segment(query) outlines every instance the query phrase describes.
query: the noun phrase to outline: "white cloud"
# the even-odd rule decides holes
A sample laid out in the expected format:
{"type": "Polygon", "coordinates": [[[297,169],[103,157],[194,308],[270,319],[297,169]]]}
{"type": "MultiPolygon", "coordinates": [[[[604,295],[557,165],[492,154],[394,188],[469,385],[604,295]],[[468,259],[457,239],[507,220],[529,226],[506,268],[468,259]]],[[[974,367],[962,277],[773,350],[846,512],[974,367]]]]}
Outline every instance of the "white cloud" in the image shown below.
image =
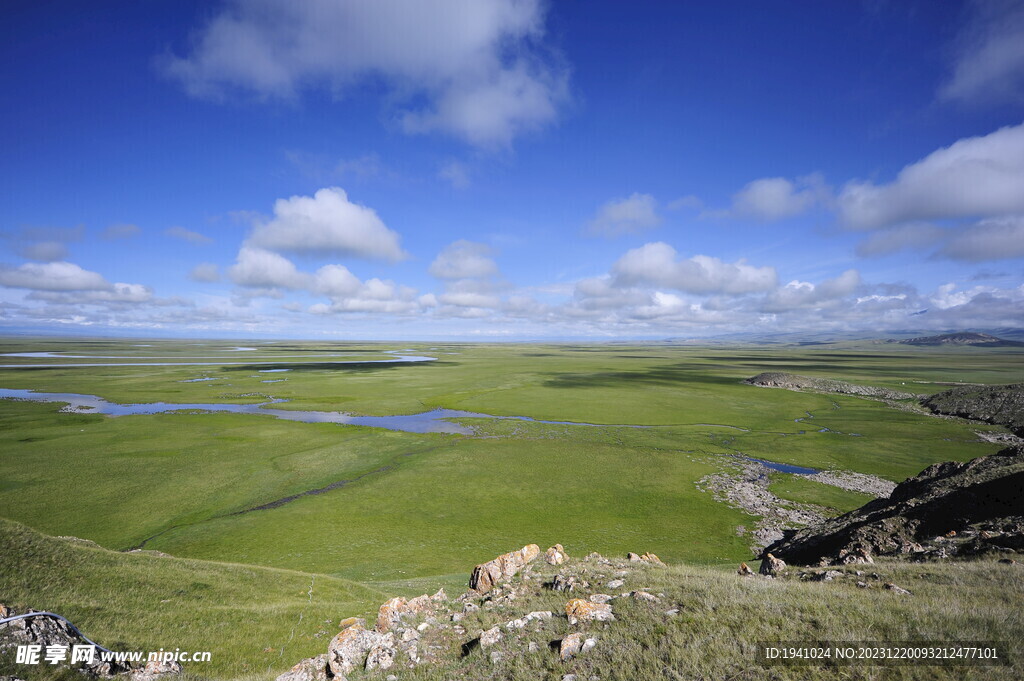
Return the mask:
{"type": "Polygon", "coordinates": [[[101,234],[101,238],[105,240],[115,240],[132,238],[142,231],[137,225],[124,223],[109,225],[101,234]]]}
{"type": "Polygon", "coordinates": [[[944,246],[940,253],[952,259],[975,262],[1024,257],[1024,216],[1018,215],[982,220],[960,232],[944,246]]]}
{"type": "Polygon", "coordinates": [[[875,229],[904,222],[932,219],[972,217],[987,217],[1024,211],[1024,124],[1003,128],[984,136],[961,139],[948,147],[937,150],[921,160],[903,168],[892,183],[880,185],[869,182],[856,181],[847,183],[838,197],[838,210],[841,223],[852,229],[875,229]]]}
{"type": "Polygon", "coordinates": [[[540,128],[556,118],[558,106],[566,97],[567,82],[565,74],[537,70],[533,63],[519,62],[510,67],[468,78],[457,86],[448,86],[438,98],[434,111],[406,112],[401,120],[404,131],[411,133],[421,133],[439,130],[463,137],[472,144],[483,147],[508,147],[515,135],[540,128]]]}
{"type": "Polygon", "coordinates": [[[822,190],[820,179],[816,175],[798,180],[799,184],[782,177],[756,179],[749,183],[733,196],[732,208],[730,214],[737,217],[748,217],[763,221],[774,221],[800,214],[809,209],[818,199],[822,190]]]}
{"type": "Polygon", "coordinates": [[[495,308],[499,306],[501,300],[496,296],[473,291],[451,291],[442,294],[436,298],[442,305],[450,305],[460,307],[485,308],[495,308]]]}
{"type": "Polygon", "coordinates": [[[227,270],[232,281],[241,286],[257,288],[275,288],[298,289],[307,287],[309,283],[309,276],[298,271],[292,262],[279,254],[263,249],[243,245],[238,254],[236,263],[227,270]]]}
{"type": "Polygon", "coordinates": [[[657,226],[662,221],[657,212],[657,205],[654,197],[649,194],[634,193],[628,197],[610,201],[601,206],[595,216],[588,225],[587,232],[592,235],[611,237],[627,234],[642,232],[657,226]]]}
{"type": "Polygon", "coordinates": [[[776,313],[801,308],[816,307],[846,298],[853,294],[862,283],[859,273],[851,268],[834,278],[827,279],[817,284],[795,280],[769,293],[765,298],[761,306],[761,311],[776,313]]]}
{"type": "Polygon", "coordinates": [[[49,302],[70,305],[93,304],[131,304],[150,303],[154,302],[152,290],[148,287],[140,284],[114,283],[107,289],[69,292],[65,291],[35,291],[27,297],[33,300],[43,300],[49,302]]]}
{"type": "Polygon", "coordinates": [[[213,263],[204,262],[197,265],[190,271],[189,278],[194,281],[207,283],[220,281],[220,274],[218,266],[213,263]]]}
{"type": "Polygon", "coordinates": [[[336,187],[319,189],[313,196],[293,196],[287,199],[278,199],[274,206],[274,217],[270,220],[256,225],[249,239],[251,245],[267,250],[298,253],[311,253],[376,258],[394,261],[403,259],[406,255],[400,247],[398,234],[387,227],[372,209],[349,201],[345,191],[336,187]]]}
{"type": "Polygon", "coordinates": [[[180,226],[173,226],[164,231],[166,235],[175,238],[196,244],[205,244],[212,243],[212,239],[204,235],[180,226]]]}
{"type": "Polygon", "coordinates": [[[948,235],[948,231],[930,223],[922,222],[914,222],[894,226],[880,230],[871,234],[858,244],[856,251],[857,255],[863,257],[881,256],[905,249],[921,248],[933,245],[948,235]]]}
{"type": "Polygon", "coordinates": [[[75,291],[106,290],[112,287],[100,273],[85,270],[76,264],[62,261],[45,263],[26,263],[15,268],[5,265],[0,265],[0,286],[48,291],[75,291]]]}
{"type": "Polygon", "coordinates": [[[544,9],[541,0],[377,0],[370,2],[263,0],[232,0],[197,33],[188,57],[168,57],[164,68],[194,96],[220,97],[233,90],[252,91],[263,97],[292,98],[306,88],[327,87],[338,97],[369,79],[384,80],[397,102],[423,106],[399,111],[398,119],[406,132],[444,131],[481,146],[506,146],[517,134],[552,123],[566,97],[568,73],[543,50],[544,9]]]}
{"type": "Polygon", "coordinates": [[[469,172],[465,164],[453,160],[442,165],[438,172],[438,177],[448,182],[456,189],[466,189],[470,184],[469,172]]]}
{"type": "Polygon", "coordinates": [[[612,271],[619,284],[648,284],[693,293],[715,293],[738,294],[768,290],[774,287],[777,279],[775,269],[771,267],[753,267],[742,260],[730,264],[709,256],[699,255],[679,261],[675,249],[666,243],[656,242],[629,251],[613,265],[612,271]]]}
{"type": "Polygon", "coordinates": [[[449,245],[442,250],[431,264],[429,270],[430,274],[440,279],[451,280],[471,278],[481,278],[494,276],[498,274],[498,267],[495,261],[490,257],[493,252],[491,248],[485,244],[463,240],[459,240],[449,245]]]}
{"type": "Polygon", "coordinates": [[[416,297],[416,291],[410,287],[400,286],[391,281],[374,278],[362,282],[343,265],[328,265],[319,269],[314,276],[312,290],[328,296],[331,300],[331,305],[317,304],[311,307],[310,311],[318,314],[337,313],[359,313],[408,314],[419,310],[421,306],[416,297]]]}
{"type": "Polygon", "coordinates": [[[359,292],[363,283],[347,268],[341,265],[331,264],[320,268],[316,273],[313,288],[318,292],[333,298],[342,298],[352,296],[359,292]]]}
{"type": "Polygon", "coordinates": [[[1024,97],[1024,5],[1016,0],[975,0],[972,4],[973,17],[961,33],[958,52],[951,77],[939,91],[940,97],[947,100],[958,100],[971,104],[986,104],[1008,100],[1018,102],[1024,97]]]}

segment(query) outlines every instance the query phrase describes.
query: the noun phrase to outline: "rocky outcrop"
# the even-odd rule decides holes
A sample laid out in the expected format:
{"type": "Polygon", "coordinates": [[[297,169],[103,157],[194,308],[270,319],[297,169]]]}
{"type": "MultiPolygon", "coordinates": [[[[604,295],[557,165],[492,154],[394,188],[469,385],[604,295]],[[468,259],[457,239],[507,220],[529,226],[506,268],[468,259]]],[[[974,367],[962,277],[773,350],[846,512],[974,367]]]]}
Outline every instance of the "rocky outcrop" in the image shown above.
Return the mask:
{"type": "Polygon", "coordinates": [[[486,593],[501,581],[516,574],[539,555],[541,549],[535,544],[529,544],[522,549],[504,554],[490,561],[476,566],[471,574],[469,587],[479,593],[486,593]]]}
{"type": "Polygon", "coordinates": [[[794,532],[767,547],[765,551],[789,563],[801,565],[852,564],[873,562],[872,556],[910,554],[939,557],[995,551],[1024,551],[1024,447],[1010,447],[996,454],[977,458],[965,463],[947,462],[933,465],[897,486],[889,498],[875,500],[852,512],[794,532]]]}
{"type": "Polygon", "coordinates": [[[647,553],[640,555],[630,552],[627,555],[627,559],[631,562],[645,562],[658,565],[665,565],[658,556],[652,553],[647,553]]]}
{"type": "Polygon", "coordinates": [[[375,673],[367,678],[410,679],[402,674],[428,663],[439,663],[478,654],[491,665],[502,665],[522,654],[553,650],[566,665],[599,644],[591,631],[630,624],[617,624],[612,602],[628,598],[627,614],[664,617],[679,614],[679,606],[666,609],[661,603],[665,596],[641,588],[619,593],[610,590],[626,581],[642,583],[643,576],[663,564],[653,553],[632,554],[637,560],[605,558],[596,553],[574,561],[567,556],[558,566],[529,564],[541,554],[536,545],[529,545],[518,551],[510,552],[480,567],[495,565],[508,571],[485,593],[472,589],[450,601],[442,590],[433,596],[389,599],[380,606],[374,628],[368,630],[363,618],[352,617],[340,620],[341,631],[330,641],[325,654],[305,659],[278,677],[277,681],[342,681],[361,668],[375,673]],[[559,612],[529,609],[556,597],[551,589],[557,581],[580,593],[578,598],[569,598],[559,612]]]}
{"type": "Polygon", "coordinates": [[[545,561],[551,565],[560,565],[565,562],[567,556],[561,544],[556,544],[545,551],[545,561]]]}
{"type": "Polygon", "coordinates": [[[329,644],[327,654],[327,660],[331,674],[335,677],[344,676],[358,667],[364,666],[370,650],[381,641],[384,635],[376,631],[366,630],[362,624],[356,623],[338,633],[329,644]]]}
{"type": "Polygon", "coordinates": [[[585,638],[583,634],[578,632],[574,632],[564,637],[560,643],[559,648],[559,656],[562,661],[567,661],[580,654],[585,653],[597,645],[596,639],[590,638],[585,638]]]}
{"type": "Polygon", "coordinates": [[[759,570],[759,574],[772,577],[776,577],[786,570],[786,563],[782,560],[778,558],[771,553],[767,553],[763,559],[759,570]]]}
{"type": "Polygon", "coordinates": [[[566,605],[565,609],[569,624],[574,625],[582,622],[595,621],[613,621],[614,617],[611,604],[605,603],[595,603],[590,601],[577,598],[569,601],[566,605]]]}
{"type": "MultiPolygon", "coordinates": [[[[68,652],[68,659],[63,660],[59,666],[73,668],[90,678],[109,677],[122,674],[141,675],[147,673],[145,666],[132,667],[122,663],[102,661],[98,651],[94,650],[93,661],[70,663],[70,652],[74,646],[89,645],[75,629],[72,625],[62,620],[47,616],[38,616],[19,619],[0,625],[0,654],[13,656],[17,647],[26,645],[41,646],[43,650],[51,646],[64,646],[68,652]]],[[[21,614],[12,608],[0,604],[0,618],[7,618],[39,611],[31,610],[21,614]]],[[[155,667],[149,670],[150,676],[159,671],[155,667]]],[[[180,671],[179,664],[176,671],[180,671]]]]}
{"type": "Polygon", "coordinates": [[[809,377],[783,372],[764,372],[751,378],[746,379],[742,382],[752,385],[802,391],[802,390],[870,397],[895,400],[908,399],[915,399],[921,396],[910,393],[883,388],[857,385],[837,380],[809,377]]]}
{"type": "Polygon", "coordinates": [[[328,669],[327,654],[322,654],[314,657],[305,659],[293,666],[291,670],[277,677],[277,681],[326,681],[328,678],[328,669]]]}
{"type": "Polygon", "coordinates": [[[989,334],[973,332],[960,332],[892,341],[900,344],[920,346],[965,346],[996,347],[1022,347],[1024,343],[1000,338],[989,334]]]}
{"type": "Polygon", "coordinates": [[[934,413],[970,419],[1007,427],[1018,436],[1024,436],[1024,383],[996,386],[959,386],[931,396],[923,400],[922,404],[934,413]]]}

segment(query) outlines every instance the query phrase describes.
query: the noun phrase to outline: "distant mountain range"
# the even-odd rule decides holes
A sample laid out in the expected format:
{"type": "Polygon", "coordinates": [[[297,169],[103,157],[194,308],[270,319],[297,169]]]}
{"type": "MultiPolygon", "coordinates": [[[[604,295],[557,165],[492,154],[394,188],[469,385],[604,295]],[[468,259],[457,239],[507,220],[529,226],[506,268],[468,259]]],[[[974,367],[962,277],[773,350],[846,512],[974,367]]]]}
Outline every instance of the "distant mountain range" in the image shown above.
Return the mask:
{"type": "Polygon", "coordinates": [[[966,345],[990,347],[1024,347],[1024,342],[1008,340],[984,333],[970,332],[960,332],[945,334],[919,337],[900,340],[889,340],[892,342],[909,345],[926,346],[962,346],[966,345]]]}

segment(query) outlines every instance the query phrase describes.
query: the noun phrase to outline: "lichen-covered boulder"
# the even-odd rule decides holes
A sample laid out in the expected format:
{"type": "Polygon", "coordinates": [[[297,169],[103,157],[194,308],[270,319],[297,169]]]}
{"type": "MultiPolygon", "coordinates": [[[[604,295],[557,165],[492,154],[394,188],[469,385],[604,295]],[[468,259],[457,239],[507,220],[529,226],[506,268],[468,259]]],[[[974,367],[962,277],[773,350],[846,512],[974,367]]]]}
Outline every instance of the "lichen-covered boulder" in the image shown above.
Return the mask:
{"type": "Polygon", "coordinates": [[[535,544],[530,544],[517,551],[506,553],[490,561],[476,566],[471,575],[469,584],[470,588],[480,593],[485,593],[489,591],[500,581],[514,575],[540,555],[540,548],[535,544]]]}
{"type": "Polygon", "coordinates": [[[588,621],[612,621],[615,619],[612,611],[612,605],[605,603],[595,603],[581,599],[572,599],[566,605],[566,613],[570,625],[575,625],[578,623],[588,621]]]}
{"type": "Polygon", "coordinates": [[[759,571],[762,575],[774,577],[778,575],[786,569],[786,563],[782,560],[776,557],[771,553],[767,553],[762,561],[759,571]]]}
{"type": "Polygon", "coordinates": [[[365,664],[365,670],[370,671],[376,669],[386,670],[394,665],[395,659],[397,653],[395,645],[396,644],[394,634],[389,632],[380,637],[368,652],[365,664]]]}
{"type": "Polygon", "coordinates": [[[564,637],[561,642],[559,651],[560,659],[564,661],[570,659],[580,652],[584,642],[584,634],[578,633],[571,633],[564,637]]]}
{"type": "Polygon", "coordinates": [[[480,638],[480,647],[488,647],[496,644],[502,639],[502,634],[499,626],[496,626],[481,633],[480,638]]]}
{"type": "Polygon", "coordinates": [[[333,676],[342,676],[349,673],[357,667],[364,666],[368,651],[381,639],[382,634],[374,631],[366,630],[363,625],[357,623],[343,630],[333,638],[328,647],[328,664],[333,676]]]}
{"type": "Polygon", "coordinates": [[[405,598],[400,597],[396,597],[387,601],[380,606],[376,623],[376,631],[383,633],[390,631],[391,627],[400,620],[401,614],[407,610],[407,602],[405,598]]]}
{"type": "Polygon", "coordinates": [[[284,673],[277,677],[276,681],[327,681],[328,677],[328,670],[327,654],[322,654],[315,657],[304,659],[292,667],[289,671],[284,673]]]}
{"type": "Polygon", "coordinates": [[[562,545],[560,544],[556,544],[545,551],[545,561],[551,565],[560,565],[564,563],[567,558],[567,556],[562,545]]]}

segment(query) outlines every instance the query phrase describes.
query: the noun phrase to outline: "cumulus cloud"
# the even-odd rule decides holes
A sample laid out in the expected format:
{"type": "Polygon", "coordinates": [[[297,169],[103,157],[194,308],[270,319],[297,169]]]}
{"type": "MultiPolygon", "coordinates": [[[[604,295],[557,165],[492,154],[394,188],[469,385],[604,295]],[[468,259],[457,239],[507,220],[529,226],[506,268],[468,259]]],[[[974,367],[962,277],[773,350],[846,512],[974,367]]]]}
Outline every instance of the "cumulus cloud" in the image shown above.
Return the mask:
{"type": "Polygon", "coordinates": [[[249,237],[249,243],[256,247],[273,251],[364,257],[398,261],[407,256],[400,247],[398,234],[386,226],[373,209],[349,201],[346,191],[336,187],[319,189],[313,196],[293,196],[287,199],[278,199],[274,206],[274,218],[257,224],[249,237]]]}
{"type": "Polygon", "coordinates": [[[220,281],[220,276],[219,267],[213,263],[204,262],[197,265],[190,271],[189,278],[194,281],[207,283],[220,281]]]}
{"type": "Polygon", "coordinates": [[[459,240],[445,247],[438,255],[432,263],[429,270],[430,274],[440,279],[448,280],[490,277],[498,274],[498,267],[495,261],[490,257],[493,253],[493,249],[487,245],[466,240],[459,240]]]}
{"type": "Polygon", "coordinates": [[[500,271],[492,256],[494,250],[486,244],[462,240],[451,243],[439,253],[429,268],[430,274],[444,282],[444,292],[432,296],[430,302],[436,306],[435,315],[442,316],[481,317],[495,314],[504,303],[499,293],[505,285],[499,281],[500,271]]]}
{"type": "Polygon", "coordinates": [[[144,284],[115,283],[102,290],[90,290],[70,292],[62,291],[34,291],[27,297],[32,300],[38,300],[69,305],[82,304],[134,304],[154,302],[152,290],[144,284]]]}
{"type": "Polygon", "coordinates": [[[964,260],[972,262],[1024,257],[1024,216],[1017,215],[983,220],[961,231],[941,249],[940,254],[955,260],[964,260]]]}
{"type": "Polygon", "coordinates": [[[331,300],[330,304],[319,303],[311,307],[310,311],[315,314],[340,313],[382,313],[399,314],[413,312],[419,308],[415,290],[409,287],[398,285],[391,281],[372,278],[364,282],[360,280],[344,266],[332,264],[320,268],[312,278],[311,291],[328,296],[331,300]]]}
{"type": "Polygon", "coordinates": [[[837,277],[825,280],[816,285],[811,283],[795,280],[769,293],[764,300],[761,309],[767,312],[779,312],[801,308],[818,306],[845,298],[854,293],[861,284],[861,278],[857,270],[848,269],[837,277]]]}
{"type": "Polygon", "coordinates": [[[237,262],[228,269],[228,276],[238,285],[248,287],[298,289],[307,287],[309,283],[309,276],[299,272],[293,263],[282,255],[263,249],[250,246],[243,246],[238,253],[237,262]]]}
{"type": "Polygon", "coordinates": [[[880,185],[862,181],[846,183],[838,198],[838,211],[841,222],[850,229],[876,229],[900,223],[922,220],[971,217],[985,217],[1024,212],[1024,128],[1022,124],[1003,128],[984,136],[961,139],[948,147],[937,150],[923,159],[903,168],[892,183],[880,185]]]}
{"type": "Polygon", "coordinates": [[[783,177],[764,178],[755,180],[749,183],[733,196],[730,215],[737,217],[748,217],[762,221],[774,221],[798,215],[809,209],[821,196],[823,189],[819,176],[809,176],[795,182],[783,177]]]}
{"type": "Polygon", "coordinates": [[[180,226],[173,226],[165,230],[165,235],[195,244],[204,244],[213,243],[212,239],[202,234],[185,228],[180,226]]]}
{"type": "Polygon", "coordinates": [[[649,194],[634,193],[628,197],[609,201],[599,208],[596,215],[588,224],[587,232],[592,235],[610,237],[642,232],[657,226],[661,223],[661,219],[657,213],[657,203],[653,196],[649,194]]]}
{"type": "Polygon", "coordinates": [[[60,261],[45,263],[26,263],[17,267],[0,264],[0,285],[12,288],[20,288],[45,291],[77,291],[106,290],[111,288],[111,284],[99,273],[86,270],[73,263],[60,261]]]}
{"type": "Polygon", "coordinates": [[[408,314],[420,309],[415,289],[377,278],[362,281],[345,266],[338,264],[324,265],[312,273],[302,272],[289,260],[280,254],[250,246],[242,246],[236,263],[227,270],[232,281],[244,288],[239,291],[237,304],[246,305],[254,298],[269,297],[282,297],[282,290],[305,291],[330,298],[330,303],[316,303],[308,308],[308,312],[319,315],[342,313],[408,314]]]}
{"type": "Polygon", "coordinates": [[[372,2],[261,0],[230,0],[195,35],[187,57],[167,57],[164,69],[194,96],[219,98],[233,90],[250,91],[262,97],[292,98],[305,89],[325,86],[337,97],[371,79],[384,82],[402,107],[396,117],[406,132],[443,131],[480,146],[507,146],[516,135],[552,123],[567,95],[568,72],[544,47],[544,6],[539,0],[379,0],[372,2]]]}
{"type": "Polygon", "coordinates": [[[895,226],[872,233],[858,244],[856,251],[857,255],[864,257],[880,256],[906,249],[916,249],[931,246],[947,236],[948,231],[930,223],[922,222],[915,222],[895,226]]]}
{"type": "Polygon", "coordinates": [[[776,286],[777,276],[773,267],[754,267],[741,260],[734,263],[726,263],[714,257],[699,255],[686,259],[677,259],[677,253],[673,247],[663,242],[655,242],[629,251],[613,265],[612,272],[620,284],[650,284],[692,293],[715,293],[738,294],[768,290],[776,286]]]}
{"type": "Polygon", "coordinates": [[[623,287],[615,284],[613,276],[602,276],[585,278],[577,282],[573,293],[574,305],[584,310],[598,311],[611,310],[649,304],[651,300],[651,294],[634,287],[623,287]]]}
{"type": "Polygon", "coordinates": [[[105,240],[115,240],[132,238],[142,231],[137,225],[124,223],[110,225],[101,232],[101,238],[105,240]]]}
{"type": "Polygon", "coordinates": [[[941,99],[956,100],[972,104],[986,104],[1010,100],[1018,102],[1024,99],[1024,5],[1016,0],[974,0],[971,7],[973,16],[962,31],[951,76],[938,92],[941,99]]]}

